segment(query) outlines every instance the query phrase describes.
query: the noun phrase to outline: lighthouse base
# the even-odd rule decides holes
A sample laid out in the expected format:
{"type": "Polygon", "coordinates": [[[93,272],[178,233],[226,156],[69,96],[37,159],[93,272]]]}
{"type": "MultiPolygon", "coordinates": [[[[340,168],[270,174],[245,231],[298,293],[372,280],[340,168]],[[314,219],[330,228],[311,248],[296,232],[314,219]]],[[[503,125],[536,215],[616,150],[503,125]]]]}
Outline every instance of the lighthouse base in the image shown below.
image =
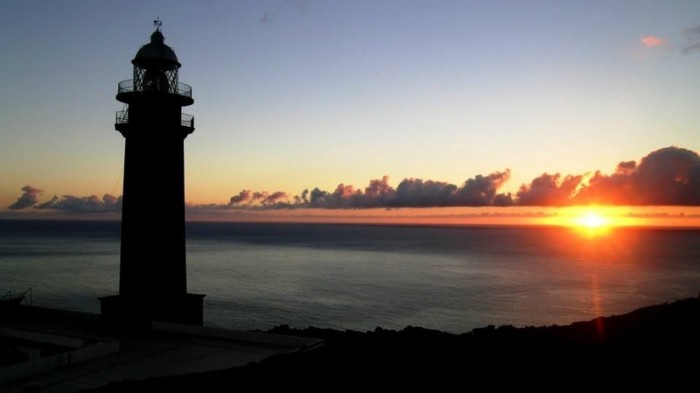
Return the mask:
{"type": "Polygon", "coordinates": [[[138,297],[119,295],[106,296],[99,298],[101,307],[101,321],[109,326],[133,328],[149,328],[152,321],[158,321],[201,326],[203,322],[203,300],[206,295],[198,294],[184,294],[180,295],[157,299],[146,297],[138,297]]]}

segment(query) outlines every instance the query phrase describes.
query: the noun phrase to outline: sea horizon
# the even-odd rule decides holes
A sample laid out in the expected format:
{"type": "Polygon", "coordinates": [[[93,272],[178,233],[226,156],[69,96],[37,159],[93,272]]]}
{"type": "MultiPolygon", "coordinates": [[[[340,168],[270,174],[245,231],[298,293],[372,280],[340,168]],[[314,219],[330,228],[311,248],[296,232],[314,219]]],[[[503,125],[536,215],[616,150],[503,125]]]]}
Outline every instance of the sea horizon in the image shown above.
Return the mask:
{"type": "MultiPolygon", "coordinates": [[[[232,208],[228,209],[214,208],[198,208],[186,209],[186,223],[214,222],[290,224],[322,224],[428,226],[487,226],[506,227],[510,226],[527,227],[567,227],[576,226],[576,218],[593,211],[604,216],[610,221],[606,224],[611,227],[654,228],[680,228],[700,230],[700,206],[674,205],[644,206],[632,205],[573,205],[571,206],[514,206],[492,207],[475,206],[415,208],[406,207],[390,208],[340,209],[308,208],[232,208]]],[[[0,211],[0,220],[11,221],[23,220],[36,221],[121,221],[121,211],[116,211],[67,213],[54,211],[24,211],[18,212],[0,211]]]]}

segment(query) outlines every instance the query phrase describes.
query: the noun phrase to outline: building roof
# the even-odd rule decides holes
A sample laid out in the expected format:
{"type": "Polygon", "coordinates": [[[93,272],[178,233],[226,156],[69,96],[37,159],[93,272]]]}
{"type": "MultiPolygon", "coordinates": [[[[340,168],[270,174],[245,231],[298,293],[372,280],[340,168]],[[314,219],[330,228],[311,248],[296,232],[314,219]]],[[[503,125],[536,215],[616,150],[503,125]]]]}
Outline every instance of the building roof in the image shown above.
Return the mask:
{"type": "Polygon", "coordinates": [[[159,62],[170,63],[179,68],[180,64],[174,51],[168,45],[164,44],[164,37],[160,30],[155,30],[151,36],[151,42],[141,47],[132,61],[133,64],[151,63],[155,61],[159,62]]]}

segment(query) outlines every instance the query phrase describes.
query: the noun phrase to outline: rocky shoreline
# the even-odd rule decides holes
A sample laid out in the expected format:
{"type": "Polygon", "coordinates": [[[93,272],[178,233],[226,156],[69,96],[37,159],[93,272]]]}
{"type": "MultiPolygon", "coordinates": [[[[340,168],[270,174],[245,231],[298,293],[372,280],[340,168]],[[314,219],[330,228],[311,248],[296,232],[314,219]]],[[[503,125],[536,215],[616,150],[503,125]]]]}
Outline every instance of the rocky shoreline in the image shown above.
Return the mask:
{"type": "Polygon", "coordinates": [[[576,390],[581,387],[613,384],[624,387],[638,386],[647,387],[652,383],[665,387],[697,386],[700,346],[700,297],[642,308],[622,315],[597,318],[564,326],[531,327],[489,326],[458,335],[415,327],[394,331],[378,328],[370,332],[342,331],[314,328],[298,329],[282,326],[272,329],[270,333],[319,338],[326,340],[321,348],[275,356],[246,366],[222,371],[107,385],[91,392],[117,392],[182,390],[204,392],[281,388],[313,390],[368,390],[379,387],[395,389],[443,390],[481,386],[493,387],[547,387],[565,390],[576,390]]]}

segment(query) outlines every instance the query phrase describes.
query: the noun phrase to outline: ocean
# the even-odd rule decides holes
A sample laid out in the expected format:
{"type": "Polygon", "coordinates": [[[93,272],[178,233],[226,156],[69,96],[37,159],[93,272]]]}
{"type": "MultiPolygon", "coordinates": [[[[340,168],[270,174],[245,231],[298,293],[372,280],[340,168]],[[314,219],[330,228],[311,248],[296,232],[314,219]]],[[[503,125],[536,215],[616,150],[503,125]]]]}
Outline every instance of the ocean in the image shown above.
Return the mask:
{"type": "MultiPolygon", "coordinates": [[[[344,225],[333,224],[208,223],[192,222],[187,224],[188,292],[206,294],[204,319],[207,326],[246,330],[266,329],[283,324],[303,328],[309,326],[367,331],[378,327],[398,330],[410,325],[458,333],[489,325],[535,326],[561,324],[631,311],[635,308],[698,295],[700,281],[700,230],[680,229],[618,228],[599,236],[586,236],[575,229],[559,227],[496,227],[344,225]]],[[[98,297],[118,292],[119,250],[119,223],[106,221],[23,221],[0,221],[0,290],[18,292],[31,287],[34,305],[99,313],[98,297]]]]}

